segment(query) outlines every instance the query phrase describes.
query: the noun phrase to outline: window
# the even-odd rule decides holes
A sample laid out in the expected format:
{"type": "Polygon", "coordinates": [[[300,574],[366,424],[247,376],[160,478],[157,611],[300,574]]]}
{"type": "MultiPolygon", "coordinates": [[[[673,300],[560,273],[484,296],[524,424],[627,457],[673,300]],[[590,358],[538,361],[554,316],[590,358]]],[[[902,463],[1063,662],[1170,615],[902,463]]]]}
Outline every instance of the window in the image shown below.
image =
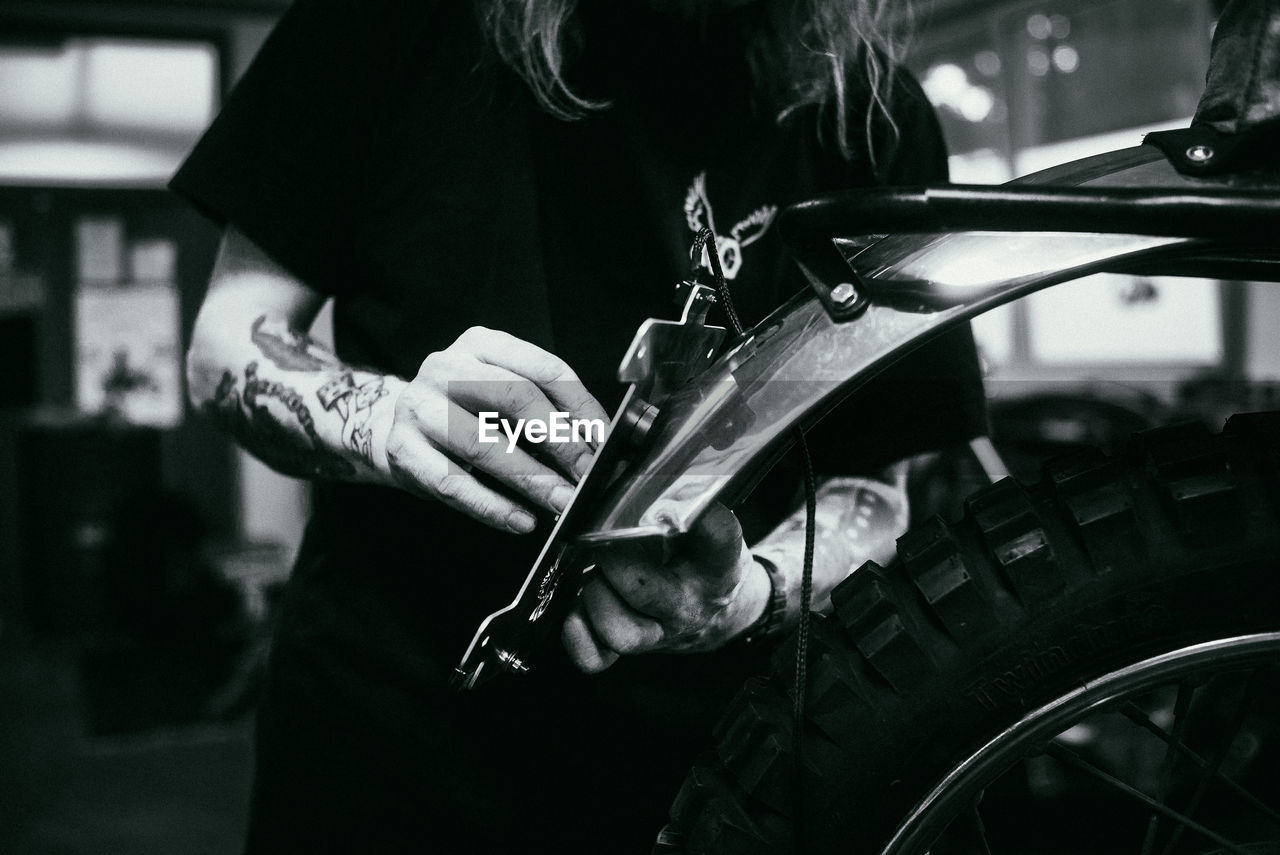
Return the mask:
{"type": "Polygon", "coordinates": [[[218,108],[219,52],[212,43],[116,38],[76,37],[53,44],[13,44],[0,46],[0,182],[26,184],[164,184],[218,108]]]}

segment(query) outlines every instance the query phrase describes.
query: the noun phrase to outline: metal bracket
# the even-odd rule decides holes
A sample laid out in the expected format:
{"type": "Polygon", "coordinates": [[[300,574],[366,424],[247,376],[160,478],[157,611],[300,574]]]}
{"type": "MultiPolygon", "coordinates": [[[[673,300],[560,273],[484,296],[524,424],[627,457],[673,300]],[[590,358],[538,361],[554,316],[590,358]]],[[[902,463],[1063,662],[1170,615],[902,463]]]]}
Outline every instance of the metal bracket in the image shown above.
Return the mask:
{"type": "Polygon", "coordinates": [[[1192,176],[1212,176],[1253,168],[1269,158],[1273,171],[1275,151],[1280,147],[1280,127],[1275,122],[1235,134],[1223,133],[1208,125],[1195,125],[1190,128],[1148,133],[1143,139],[1143,144],[1158,148],[1181,174],[1192,176]]]}
{"type": "Polygon", "coordinates": [[[455,674],[455,686],[469,690],[498,673],[526,673],[539,650],[567,614],[590,567],[590,546],[575,543],[573,537],[596,509],[625,460],[638,453],[668,398],[713,362],[726,330],[703,323],[715,299],[712,288],[686,281],[678,286],[684,307],[679,321],[649,319],[641,324],[618,370],[619,380],[630,385],[612,421],[609,434],[556,523],[513,602],[487,617],[479,626],[455,674]]]}
{"type": "Polygon", "coordinates": [[[787,238],[796,261],[809,285],[832,320],[839,322],[852,320],[863,314],[869,304],[867,290],[857,273],[852,269],[829,237],[816,238],[806,235],[794,234],[787,238]]]}

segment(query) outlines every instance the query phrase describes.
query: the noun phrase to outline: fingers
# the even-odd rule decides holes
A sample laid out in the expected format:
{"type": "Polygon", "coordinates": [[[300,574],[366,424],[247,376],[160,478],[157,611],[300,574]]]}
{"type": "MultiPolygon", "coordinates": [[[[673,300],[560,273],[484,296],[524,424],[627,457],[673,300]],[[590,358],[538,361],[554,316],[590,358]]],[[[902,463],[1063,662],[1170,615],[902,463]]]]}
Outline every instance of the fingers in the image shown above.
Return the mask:
{"type": "Polygon", "coordinates": [[[562,629],[562,642],[573,664],[585,673],[598,673],[608,668],[620,658],[617,652],[609,650],[594,637],[580,604],[567,618],[562,629]]]}
{"type": "Polygon", "coordinates": [[[490,526],[518,533],[528,533],[534,529],[537,521],[530,511],[482,484],[419,435],[409,432],[402,432],[388,440],[387,455],[392,475],[402,487],[414,493],[436,499],[490,526]]]}
{"type": "Polygon", "coordinates": [[[659,650],[712,650],[738,635],[757,618],[772,586],[767,573],[752,560],[735,516],[721,505],[713,505],[694,526],[683,544],[680,554],[665,562],[643,544],[615,544],[596,553],[596,573],[583,588],[573,616],[567,621],[562,634],[567,649],[576,666],[591,673],[606,668],[620,655],[630,655],[659,650]],[[754,567],[757,578],[744,575],[754,567]]]}
{"type": "Polygon", "coordinates": [[[741,527],[735,515],[723,505],[717,502],[712,504],[698,519],[692,528],[679,544],[680,553],[698,568],[706,580],[729,579],[740,565],[744,546],[741,527]]]}
{"type": "Polygon", "coordinates": [[[598,640],[614,652],[628,655],[649,651],[659,647],[665,636],[663,628],[656,620],[636,610],[626,602],[603,580],[597,577],[584,586],[580,599],[580,603],[598,640]]]}
{"type": "MultiPolygon", "coordinates": [[[[569,481],[519,448],[508,449],[502,442],[482,443],[475,425],[475,416],[451,401],[441,400],[429,405],[420,407],[406,417],[409,428],[416,429],[425,440],[457,461],[486,473],[512,489],[521,498],[556,513],[561,511],[572,496],[573,486],[569,481]]],[[[460,466],[454,465],[452,474],[465,474],[460,466]]]]}
{"type": "MultiPolygon", "coordinates": [[[[555,425],[549,418],[553,413],[564,412],[551,402],[541,388],[530,380],[501,367],[479,362],[468,355],[443,353],[435,355],[439,370],[431,380],[450,399],[474,415],[462,420],[472,434],[479,437],[480,427],[477,421],[480,413],[495,413],[507,422],[507,429],[491,421],[488,436],[497,440],[492,446],[506,452],[514,447],[514,440],[505,432],[513,424],[538,420],[555,425]]],[[[578,459],[584,454],[595,450],[591,440],[595,437],[590,430],[573,433],[570,422],[560,421],[562,437],[549,436],[539,446],[559,469],[576,480],[578,459]]]]}
{"type": "Polygon", "coordinates": [[[607,583],[608,587],[625,601],[635,611],[650,617],[667,615],[676,611],[680,597],[677,580],[672,578],[668,570],[657,563],[658,557],[640,549],[633,549],[626,545],[620,545],[612,551],[600,557],[597,563],[597,572],[607,583]]]}
{"type": "Polygon", "coordinates": [[[572,482],[582,475],[595,450],[590,441],[599,441],[608,423],[607,415],[564,361],[535,346],[508,334],[477,327],[467,331],[446,350],[427,356],[416,377],[398,396],[387,440],[387,467],[396,482],[410,491],[440,500],[488,524],[518,532],[533,530],[534,520],[526,504],[560,514],[575,491],[572,482]],[[513,491],[513,498],[504,497],[469,473],[482,472],[513,491]],[[583,435],[581,424],[565,424],[562,415],[601,422],[583,435]],[[532,456],[520,440],[544,447],[545,455],[532,456]],[[477,413],[495,413],[482,422],[477,413]]]}
{"type": "Polygon", "coordinates": [[[472,354],[482,362],[499,367],[528,379],[538,385],[559,408],[579,418],[602,419],[608,424],[608,414],[590,393],[567,363],[537,346],[504,332],[474,326],[462,334],[456,342],[458,347],[472,354]]]}
{"type": "Polygon", "coordinates": [[[578,603],[567,619],[562,630],[562,640],[571,659],[578,668],[588,673],[596,673],[609,667],[622,655],[631,655],[659,649],[665,637],[664,630],[658,622],[632,609],[600,579],[595,578],[585,586],[578,603]]]}

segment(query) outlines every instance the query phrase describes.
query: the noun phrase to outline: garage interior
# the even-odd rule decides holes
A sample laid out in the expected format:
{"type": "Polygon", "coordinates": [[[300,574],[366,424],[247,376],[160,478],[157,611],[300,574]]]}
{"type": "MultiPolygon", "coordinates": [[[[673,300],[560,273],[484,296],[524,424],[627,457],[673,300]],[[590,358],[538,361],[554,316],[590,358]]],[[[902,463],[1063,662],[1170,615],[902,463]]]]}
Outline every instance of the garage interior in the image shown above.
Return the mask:
{"type": "MultiPolygon", "coordinates": [[[[252,771],[252,715],[276,598],[297,550],[309,507],[307,485],[275,473],[240,450],[186,405],[181,359],[218,244],[218,232],[164,187],[288,4],[287,0],[0,0],[0,853],[233,853],[242,846],[252,771]]],[[[1280,288],[1266,283],[1101,274],[1030,296],[974,321],[991,407],[993,442],[1014,475],[1033,481],[1046,458],[1087,445],[1118,451],[1134,431],[1188,420],[1219,429],[1229,413],[1280,407],[1280,288]]],[[[913,14],[908,62],[941,117],[955,183],[996,184],[1050,166],[1141,142],[1143,133],[1187,126],[1203,87],[1218,2],[1202,0],[922,0],[913,14]]],[[[1056,771],[1045,766],[1038,786],[1053,791],[1056,771]]]]}

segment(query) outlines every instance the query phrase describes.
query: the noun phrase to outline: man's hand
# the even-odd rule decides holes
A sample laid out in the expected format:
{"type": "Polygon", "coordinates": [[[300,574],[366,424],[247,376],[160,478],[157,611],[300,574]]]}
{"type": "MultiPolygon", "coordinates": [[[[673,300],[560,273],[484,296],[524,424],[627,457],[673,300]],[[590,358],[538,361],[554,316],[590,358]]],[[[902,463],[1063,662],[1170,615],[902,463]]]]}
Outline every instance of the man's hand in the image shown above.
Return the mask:
{"type": "Polygon", "coordinates": [[[690,652],[714,650],[743,633],[762,615],[771,593],[767,572],[752,559],[735,515],[718,503],[706,511],[692,530],[675,545],[676,552],[666,564],[652,547],[623,544],[607,549],[597,560],[596,570],[564,625],[561,637],[573,662],[590,674],[609,668],[621,655],[655,651],[690,652]]]}
{"type": "Polygon", "coordinates": [[[609,421],[606,413],[565,362],[532,344],[502,332],[476,327],[465,331],[452,345],[425,358],[415,379],[400,390],[385,436],[385,457],[390,477],[403,488],[445,503],[493,527],[524,533],[536,526],[532,509],[539,506],[558,514],[572,497],[573,487],[596,450],[584,441],[539,444],[542,453],[534,456],[527,447],[510,447],[508,437],[499,433],[499,442],[481,443],[479,412],[494,412],[514,425],[517,419],[548,421],[553,412],[568,413],[568,418],[609,421]],[[485,473],[512,493],[511,497],[478,480],[475,473],[485,473]]]}
{"type": "Polygon", "coordinates": [[[535,528],[533,507],[561,512],[595,448],[588,442],[531,442],[523,448],[503,434],[481,443],[478,412],[489,412],[511,421],[536,419],[552,425],[551,413],[609,424],[606,413],[562,360],[514,336],[477,327],[464,332],[449,348],[426,357],[414,381],[350,366],[306,333],[324,302],[324,296],[296,278],[234,227],[228,227],[195,326],[187,362],[188,389],[192,405],[210,414],[247,449],[285,475],[397,486],[445,503],[494,527],[525,533],[535,528]]]}

